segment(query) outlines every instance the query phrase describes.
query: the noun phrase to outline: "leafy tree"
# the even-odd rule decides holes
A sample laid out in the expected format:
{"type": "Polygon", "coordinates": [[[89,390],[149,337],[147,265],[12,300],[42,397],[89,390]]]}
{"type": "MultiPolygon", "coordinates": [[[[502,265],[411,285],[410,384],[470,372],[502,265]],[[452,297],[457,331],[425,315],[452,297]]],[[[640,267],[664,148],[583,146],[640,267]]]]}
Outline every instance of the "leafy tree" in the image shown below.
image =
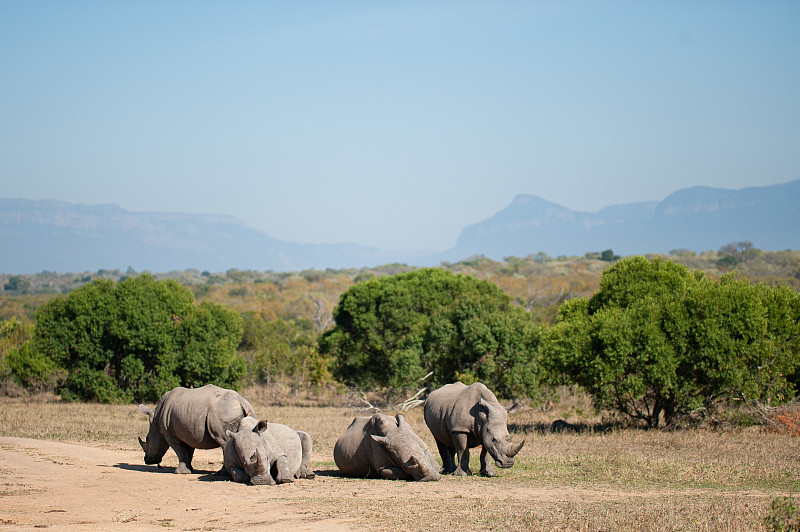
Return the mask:
{"type": "Polygon", "coordinates": [[[598,292],[591,298],[571,300],[560,307],[558,323],[544,334],[543,358],[550,373],[560,380],[581,385],[591,393],[598,408],[613,408],[652,427],[658,426],[662,415],[667,424],[679,413],[698,408],[711,408],[716,399],[731,394],[755,400],[781,402],[793,397],[797,369],[800,364],[800,295],[786,287],[771,287],[726,276],[718,281],[668,260],[658,258],[651,261],[641,257],[630,257],[622,260],[603,274],[598,292]]]}
{"type": "Polygon", "coordinates": [[[365,386],[410,386],[430,371],[434,371],[434,385],[455,381],[458,375],[467,375],[480,380],[505,397],[535,394],[538,383],[538,367],[534,358],[539,334],[527,312],[512,303],[512,299],[492,283],[438,269],[422,270],[369,280],[355,285],[343,293],[334,312],[335,327],[320,338],[320,353],[334,357],[334,376],[342,380],[365,386]]]}
{"type": "Polygon", "coordinates": [[[29,289],[30,285],[30,280],[24,277],[18,275],[14,275],[9,278],[7,282],[3,286],[4,291],[10,291],[22,293],[29,289]]]}
{"type": "Polygon", "coordinates": [[[608,262],[614,262],[622,258],[618,255],[615,255],[612,249],[608,249],[600,252],[600,260],[608,262]]]}
{"type": "Polygon", "coordinates": [[[43,370],[49,370],[49,363],[68,372],[62,397],[106,402],[140,400],[155,401],[164,392],[177,385],[198,386],[208,383],[235,387],[245,370],[245,362],[235,351],[242,334],[241,320],[237,314],[209,301],[195,307],[191,291],[172,280],[156,281],[152,276],[145,274],[116,283],[105,279],[98,279],[64,296],[54,298],[38,310],[33,340],[26,345],[31,361],[38,361],[43,370]]]}
{"type": "Polygon", "coordinates": [[[64,372],[59,370],[51,360],[32,350],[30,344],[26,342],[33,336],[33,323],[25,322],[15,318],[2,323],[0,327],[0,378],[5,379],[11,378],[24,387],[39,391],[52,391],[62,382],[65,376],[64,372]]]}
{"type": "Polygon", "coordinates": [[[176,336],[180,351],[182,355],[178,358],[176,372],[183,385],[199,387],[212,381],[233,387],[246,371],[246,362],[236,351],[242,335],[242,320],[238,313],[229,310],[221,305],[210,302],[202,302],[180,322],[176,336]]]}
{"type": "Polygon", "coordinates": [[[761,251],[753,247],[752,241],[741,241],[739,242],[733,242],[721,247],[718,252],[719,258],[715,263],[717,267],[723,270],[730,270],[737,267],[741,263],[749,261],[760,255],[761,251]]]}

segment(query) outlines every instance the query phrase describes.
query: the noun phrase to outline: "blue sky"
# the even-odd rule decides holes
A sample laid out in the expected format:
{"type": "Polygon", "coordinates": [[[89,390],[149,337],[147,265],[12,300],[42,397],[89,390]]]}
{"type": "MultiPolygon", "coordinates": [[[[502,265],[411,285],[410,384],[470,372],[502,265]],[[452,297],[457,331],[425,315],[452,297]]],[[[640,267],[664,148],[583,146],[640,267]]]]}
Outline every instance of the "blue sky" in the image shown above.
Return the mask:
{"type": "Polygon", "coordinates": [[[462,227],[487,218],[508,205],[517,193],[534,194],[573,209],[593,212],[612,204],[662,199],[676,189],[698,185],[737,189],[800,179],[800,2],[752,1],[508,1],[365,1],[238,2],[0,1],[0,197],[61,200],[87,204],[115,203],[128,210],[231,214],[279,239],[313,243],[353,242],[387,249],[440,250],[452,247],[462,227]]]}

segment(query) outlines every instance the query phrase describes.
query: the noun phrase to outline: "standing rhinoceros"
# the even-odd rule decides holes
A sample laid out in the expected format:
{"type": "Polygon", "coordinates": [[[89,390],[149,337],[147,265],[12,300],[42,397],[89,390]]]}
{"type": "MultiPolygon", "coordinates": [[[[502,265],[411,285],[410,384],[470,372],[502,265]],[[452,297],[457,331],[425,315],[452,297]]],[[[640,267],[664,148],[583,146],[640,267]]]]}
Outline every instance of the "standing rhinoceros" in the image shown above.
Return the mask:
{"type": "Polygon", "coordinates": [[[150,421],[149,431],[145,441],[139,440],[141,446],[145,453],[145,464],[159,464],[167,450],[172,447],[180,462],[174,473],[190,473],[192,457],[195,449],[210,449],[224,446],[230,437],[225,432],[231,429],[236,430],[243,417],[253,414],[253,406],[237,392],[212,385],[207,385],[192,390],[178,386],[162,395],[154,410],[142,404],[138,407],[140,412],[148,416],[150,421]]]}
{"type": "Polygon", "coordinates": [[[314,478],[315,474],[308,469],[311,455],[312,440],[308,434],[278,423],[269,423],[265,420],[259,420],[253,417],[247,417],[241,420],[238,432],[228,431],[229,440],[223,449],[224,467],[228,474],[235,482],[272,485],[291,482],[296,478],[314,478]]]}
{"type": "Polygon", "coordinates": [[[334,446],[334,458],[337,466],[345,476],[364,478],[381,478],[393,480],[405,480],[436,481],[440,479],[439,466],[435,458],[426,445],[405,421],[402,413],[394,417],[376,413],[370,417],[356,417],[334,446]]]}
{"type": "Polygon", "coordinates": [[[459,475],[467,475],[471,473],[469,467],[469,449],[482,444],[482,449],[480,457],[481,474],[485,476],[495,476],[496,472],[487,459],[487,453],[491,455],[498,467],[508,468],[514,465],[513,458],[524,445],[524,441],[516,445],[512,444],[507,428],[507,413],[517,412],[522,404],[516,403],[507,407],[501,406],[495,396],[485,385],[478,383],[467,386],[459,381],[441,387],[430,394],[424,403],[424,418],[436,441],[438,449],[443,460],[444,472],[459,475]]]}

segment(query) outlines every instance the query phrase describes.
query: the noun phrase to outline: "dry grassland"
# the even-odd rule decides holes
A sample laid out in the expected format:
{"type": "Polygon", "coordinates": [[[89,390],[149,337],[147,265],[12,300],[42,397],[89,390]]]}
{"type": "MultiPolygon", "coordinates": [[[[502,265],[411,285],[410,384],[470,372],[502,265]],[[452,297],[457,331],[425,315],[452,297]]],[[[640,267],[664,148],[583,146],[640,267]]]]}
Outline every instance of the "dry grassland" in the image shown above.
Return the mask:
{"type": "MultiPolygon", "coordinates": [[[[527,438],[514,468],[501,471],[498,478],[446,478],[434,483],[415,483],[339,478],[332,456],[333,444],[354,417],[355,411],[345,407],[276,407],[256,402],[258,415],[309,432],[315,441],[311,467],[319,474],[300,491],[287,492],[271,491],[272,498],[310,516],[307,529],[314,529],[315,519],[337,520],[352,529],[393,530],[720,530],[740,531],[761,529],[772,498],[800,493],[800,438],[763,432],[757,429],[718,431],[692,429],[674,432],[617,430],[607,432],[553,433],[543,430],[558,415],[527,408],[512,417],[514,438],[527,438]]],[[[53,440],[128,452],[138,450],[137,437],[146,435],[147,423],[133,405],[106,405],[33,402],[0,402],[0,436],[53,440]]],[[[408,421],[432,448],[436,449],[418,408],[405,414],[408,421]]],[[[220,462],[196,463],[195,468],[215,470],[220,462]]],[[[164,465],[175,466],[175,455],[169,450],[164,465]]],[[[9,471],[0,471],[0,477],[5,485],[9,471]]],[[[473,452],[473,471],[477,471],[477,452],[473,452]]],[[[282,489],[253,486],[251,490],[282,489]]]]}

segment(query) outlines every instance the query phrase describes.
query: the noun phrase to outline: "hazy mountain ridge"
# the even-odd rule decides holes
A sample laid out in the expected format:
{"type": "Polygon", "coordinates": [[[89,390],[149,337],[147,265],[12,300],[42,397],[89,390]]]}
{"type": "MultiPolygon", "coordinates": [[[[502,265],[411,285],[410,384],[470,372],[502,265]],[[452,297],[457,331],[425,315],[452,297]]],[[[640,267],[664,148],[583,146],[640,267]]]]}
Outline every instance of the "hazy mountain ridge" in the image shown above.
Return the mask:
{"type": "Polygon", "coordinates": [[[116,205],[86,205],[46,200],[0,199],[0,273],[32,273],[46,270],[68,272],[131,268],[161,272],[191,268],[221,272],[232,268],[283,271],[374,266],[395,262],[432,266],[444,261],[457,261],[479,253],[498,260],[510,255],[525,256],[542,251],[552,256],[577,255],[610,248],[622,255],[665,252],[683,247],[697,251],[716,249],[729,242],[748,240],[764,250],[800,249],[800,179],[785,184],[732,190],[703,187],[682,188],[661,201],[613,205],[593,213],[572,210],[535,195],[519,194],[510,205],[490,218],[463,228],[454,248],[435,255],[424,256],[409,252],[389,251],[353,244],[300,244],[278,240],[263,231],[249,227],[233,216],[213,214],[129,212],[116,205]]]}
{"type": "Polygon", "coordinates": [[[318,267],[340,268],[354,265],[376,265],[393,261],[399,254],[353,244],[299,244],[278,240],[261,231],[247,226],[233,216],[208,214],[130,212],[114,205],[86,205],[46,200],[42,201],[3,199],[0,203],[0,271],[11,273],[31,273],[45,270],[60,271],[78,271],[132,267],[137,270],[166,271],[193,268],[222,271],[232,268],[287,271],[318,267]]]}
{"type": "Polygon", "coordinates": [[[596,213],[574,211],[535,196],[519,195],[510,205],[487,220],[469,226],[463,230],[454,248],[440,255],[441,260],[455,260],[475,254],[483,254],[496,259],[511,255],[525,256],[540,251],[553,255],[581,255],[587,251],[609,249],[625,254],[668,252],[673,249],[684,248],[700,251],[719,247],[732,241],[752,241],[756,247],[768,250],[800,249],[800,234],[796,229],[800,223],[800,179],[785,184],[732,190],[707,187],[693,187],[679,190],[659,202],[646,202],[609,206],[596,213]]]}

